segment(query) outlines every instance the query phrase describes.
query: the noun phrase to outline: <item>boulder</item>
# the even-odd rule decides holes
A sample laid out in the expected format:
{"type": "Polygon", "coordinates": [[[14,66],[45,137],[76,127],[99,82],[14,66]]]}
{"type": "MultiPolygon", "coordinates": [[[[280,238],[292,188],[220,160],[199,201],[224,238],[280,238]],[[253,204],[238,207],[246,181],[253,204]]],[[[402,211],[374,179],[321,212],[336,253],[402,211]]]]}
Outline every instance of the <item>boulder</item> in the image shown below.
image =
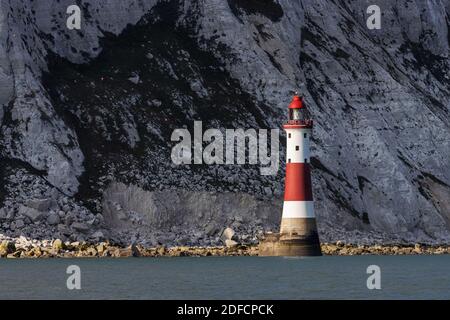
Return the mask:
{"type": "Polygon", "coordinates": [[[71,231],[66,225],[62,224],[58,224],[57,229],[60,233],[66,236],[70,235],[72,233],[71,231]]]}
{"type": "Polygon", "coordinates": [[[53,241],[52,247],[56,252],[60,252],[58,251],[65,249],[65,245],[63,241],[59,239],[57,239],[53,241]]]}
{"type": "Polygon", "coordinates": [[[420,244],[418,243],[416,243],[414,247],[414,253],[419,254],[423,253],[422,252],[422,248],[420,244]]]}
{"type": "Polygon", "coordinates": [[[68,249],[74,251],[79,250],[80,243],[78,242],[70,242],[72,243],[68,243],[67,246],[68,249]]]}
{"type": "Polygon", "coordinates": [[[7,212],[5,208],[0,208],[0,221],[2,221],[6,220],[7,216],[7,212]]]}
{"type": "Polygon", "coordinates": [[[112,251],[111,254],[114,257],[131,257],[133,256],[133,252],[130,245],[130,247],[124,248],[117,248],[112,251]]]}
{"type": "Polygon", "coordinates": [[[135,257],[140,257],[141,255],[141,253],[139,249],[136,245],[137,244],[132,244],[130,248],[132,253],[132,256],[135,257]]]}
{"type": "Polygon", "coordinates": [[[7,255],[7,258],[12,259],[19,258],[21,256],[21,252],[23,251],[16,251],[13,253],[11,253],[7,255]]]}
{"type": "Polygon", "coordinates": [[[97,241],[105,238],[103,232],[101,231],[97,231],[95,232],[92,234],[91,234],[90,238],[94,239],[98,240],[97,241]]]}
{"type": "Polygon", "coordinates": [[[339,240],[336,242],[336,246],[342,248],[340,247],[344,247],[345,243],[343,241],[339,240]]]}
{"type": "Polygon", "coordinates": [[[205,234],[208,236],[213,236],[218,233],[219,229],[214,223],[210,223],[212,224],[207,225],[205,229],[205,234]]]}
{"type": "Polygon", "coordinates": [[[75,219],[74,215],[69,213],[70,214],[65,215],[64,222],[67,226],[69,226],[73,223],[75,219]]]}
{"type": "Polygon", "coordinates": [[[161,246],[157,248],[156,252],[157,254],[162,256],[163,255],[165,254],[166,250],[165,246],[161,246]]]}
{"type": "Polygon", "coordinates": [[[140,78],[138,74],[135,74],[128,78],[129,81],[135,84],[138,84],[140,80],[140,78]]]}
{"type": "Polygon", "coordinates": [[[230,239],[227,239],[226,241],[225,239],[225,243],[226,247],[232,248],[230,247],[235,247],[239,244],[235,241],[230,239]]]}
{"type": "Polygon", "coordinates": [[[15,213],[13,209],[11,208],[7,213],[6,220],[9,220],[7,221],[14,219],[15,215],[15,213]]]}
{"type": "Polygon", "coordinates": [[[95,247],[88,247],[86,251],[86,254],[89,256],[97,256],[98,254],[98,253],[95,247]]]}
{"type": "Polygon", "coordinates": [[[33,248],[30,252],[30,256],[39,257],[41,257],[43,253],[42,252],[41,248],[40,247],[37,247],[33,248]]]}
{"type": "Polygon", "coordinates": [[[107,249],[105,243],[101,243],[95,247],[97,248],[96,249],[99,255],[100,256],[104,255],[103,254],[106,250],[107,249]]]}
{"type": "Polygon", "coordinates": [[[23,246],[27,246],[31,245],[31,241],[26,238],[25,236],[21,235],[16,241],[16,247],[18,243],[19,244],[23,246]]]}
{"type": "Polygon", "coordinates": [[[24,221],[20,219],[16,221],[15,222],[15,227],[16,229],[20,229],[24,227],[25,225],[24,221]]]}
{"type": "Polygon", "coordinates": [[[79,232],[84,233],[88,232],[90,229],[90,228],[87,224],[78,222],[74,222],[73,224],[72,222],[71,228],[79,232]]]}
{"type": "Polygon", "coordinates": [[[55,213],[51,213],[47,218],[47,223],[50,225],[56,225],[60,223],[60,219],[59,215],[55,213]]]}
{"type": "Polygon", "coordinates": [[[14,253],[16,250],[15,243],[7,240],[4,240],[0,245],[0,257],[5,257],[9,254],[14,253]]]}
{"type": "Polygon", "coordinates": [[[182,245],[186,245],[191,242],[191,241],[190,237],[186,236],[185,236],[183,237],[182,237],[178,239],[177,240],[178,243],[182,245]]]}
{"type": "Polygon", "coordinates": [[[53,208],[57,207],[57,204],[55,200],[51,199],[31,199],[26,202],[26,206],[30,208],[32,208],[42,212],[47,212],[51,209],[49,208],[53,208]]]}
{"type": "Polygon", "coordinates": [[[44,216],[44,213],[36,209],[21,205],[19,209],[19,214],[24,216],[30,218],[31,221],[34,222],[41,220],[44,216]]]}
{"type": "Polygon", "coordinates": [[[234,230],[228,227],[223,231],[223,232],[221,236],[222,241],[231,240],[235,234],[234,230]]]}

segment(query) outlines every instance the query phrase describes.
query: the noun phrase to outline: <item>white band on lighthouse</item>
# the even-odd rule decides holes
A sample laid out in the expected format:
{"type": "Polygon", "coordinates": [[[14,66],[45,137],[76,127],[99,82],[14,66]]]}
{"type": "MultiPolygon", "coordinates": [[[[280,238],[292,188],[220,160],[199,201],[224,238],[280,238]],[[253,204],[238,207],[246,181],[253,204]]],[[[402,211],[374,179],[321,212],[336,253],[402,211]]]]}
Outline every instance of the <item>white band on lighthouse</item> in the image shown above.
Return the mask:
{"type": "Polygon", "coordinates": [[[284,201],[283,208],[282,217],[285,218],[315,218],[314,209],[314,202],[312,201],[284,201]]]}
{"type": "Polygon", "coordinates": [[[287,134],[287,153],[286,162],[298,163],[302,163],[309,162],[310,156],[310,142],[311,128],[297,128],[295,129],[285,129],[287,134]]]}

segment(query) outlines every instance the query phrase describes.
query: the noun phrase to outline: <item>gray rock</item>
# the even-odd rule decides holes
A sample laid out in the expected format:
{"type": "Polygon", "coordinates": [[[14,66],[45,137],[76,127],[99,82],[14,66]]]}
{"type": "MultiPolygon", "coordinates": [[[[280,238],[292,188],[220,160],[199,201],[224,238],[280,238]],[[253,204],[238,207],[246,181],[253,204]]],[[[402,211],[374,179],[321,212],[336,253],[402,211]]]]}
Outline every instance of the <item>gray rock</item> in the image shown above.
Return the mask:
{"type": "Polygon", "coordinates": [[[68,226],[72,224],[75,219],[74,215],[69,213],[69,214],[66,215],[64,219],[64,223],[68,226]]]}
{"type": "Polygon", "coordinates": [[[54,208],[57,207],[57,204],[55,200],[51,199],[31,199],[26,202],[26,205],[27,207],[35,209],[39,211],[46,212],[50,210],[50,208],[54,208]]]}
{"type": "Polygon", "coordinates": [[[22,220],[16,220],[15,223],[15,227],[16,229],[20,229],[24,227],[25,225],[24,221],[22,220]]]}
{"type": "Polygon", "coordinates": [[[7,212],[5,208],[0,208],[0,221],[6,220],[7,214],[7,212]]]}
{"type": "Polygon", "coordinates": [[[79,232],[84,233],[88,232],[90,229],[90,228],[87,224],[78,222],[74,222],[73,224],[72,222],[71,228],[79,232]]]}
{"type": "Polygon", "coordinates": [[[56,225],[60,223],[60,219],[59,215],[55,213],[51,213],[47,218],[47,223],[50,225],[56,225]]]}
{"type": "Polygon", "coordinates": [[[140,78],[138,74],[136,74],[128,78],[129,81],[135,84],[138,84],[140,80],[140,78]]]}
{"type": "Polygon", "coordinates": [[[100,240],[105,238],[105,237],[102,231],[97,231],[93,233],[93,235],[92,233],[90,237],[94,239],[100,240]]]}
{"type": "Polygon", "coordinates": [[[152,101],[152,105],[157,106],[155,107],[160,107],[162,104],[163,103],[159,100],[155,99],[153,100],[152,101]]]}
{"type": "Polygon", "coordinates": [[[27,217],[31,219],[31,221],[36,222],[42,219],[45,215],[43,212],[39,211],[36,209],[21,205],[19,208],[19,214],[23,216],[27,217]]]}
{"type": "Polygon", "coordinates": [[[242,226],[242,222],[238,221],[234,221],[232,224],[232,227],[236,229],[238,229],[242,226]]]}
{"type": "Polygon", "coordinates": [[[57,229],[61,234],[66,235],[66,236],[71,234],[72,233],[70,229],[65,225],[63,224],[59,224],[57,227],[57,229]]]}
{"type": "Polygon", "coordinates": [[[96,219],[99,223],[103,223],[104,222],[104,218],[102,214],[98,214],[94,217],[96,217],[96,219]]]}
{"type": "Polygon", "coordinates": [[[86,237],[83,235],[76,235],[75,238],[78,242],[82,242],[86,241],[86,237]]]}
{"type": "Polygon", "coordinates": [[[15,213],[13,209],[11,207],[10,211],[9,209],[6,217],[6,220],[10,220],[14,219],[15,215],[15,213]]]}
{"type": "Polygon", "coordinates": [[[210,223],[205,229],[205,234],[208,236],[213,236],[218,233],[219,229],[214,223],[210,223]]]}

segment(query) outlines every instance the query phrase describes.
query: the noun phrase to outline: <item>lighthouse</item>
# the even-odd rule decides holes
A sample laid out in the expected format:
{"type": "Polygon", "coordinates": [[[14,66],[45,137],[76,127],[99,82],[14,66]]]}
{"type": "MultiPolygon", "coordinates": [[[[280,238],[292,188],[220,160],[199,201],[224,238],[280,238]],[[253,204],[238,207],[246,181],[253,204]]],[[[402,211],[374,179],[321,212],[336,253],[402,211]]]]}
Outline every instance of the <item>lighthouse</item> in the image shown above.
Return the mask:
{"type": "Polygon", "coordinates": [[[281,222],[280,233],[276,234],[272,233],[266,235],[264,240],[260,242],[259,251],[259,255],[264,256],[314,256],[321,255],[320,243],[318,236],[314,208],[312,189],[310,162],[310,143],[312,134],[313,122],[307,109],[301,97],[295,94],[288,108],[288,119],[283,127],[286,133],[286,165],[285,188],[282,216],[281,222]]]}

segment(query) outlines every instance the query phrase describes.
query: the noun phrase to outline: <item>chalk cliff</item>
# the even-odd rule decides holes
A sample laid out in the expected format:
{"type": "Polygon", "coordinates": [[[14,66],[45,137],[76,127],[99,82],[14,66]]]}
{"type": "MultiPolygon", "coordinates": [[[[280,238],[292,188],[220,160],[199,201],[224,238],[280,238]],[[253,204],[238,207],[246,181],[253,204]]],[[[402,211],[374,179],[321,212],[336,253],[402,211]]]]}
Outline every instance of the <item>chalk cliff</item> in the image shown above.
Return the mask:
{"type": "Polygon", "coordinates": [[[164,233],[149,242],[189,243],[218,241],[220,230],[233,223],[252,238],[264,229],[273,229],[281,212],[278,202],[283,192],[283,165],[276,176],[260,176],[259,166],[175,166],[170,162],[171,134],[175,128],[192,128],[193,120],[202,120],[205,128],[281,128],[293,88],[303,93],[315,121],[312,151],[313,179],[319,230],[323,239],[365,241],[398,238],[408,241],[428,241],[449,242],[450,218],[450,0],[377,0],[383,14],[381,30],[368,30],[366,9],[372,1],[291,0],[121,1],[79,1],[82,12],[82,30],[68,30],[66,9],[73,1],[0,1],[0,233],[13,236],[24,235],[43,238],[91,239],[114,236],[128,240],[148,239],[162,227],[157,220],[164,221],[164,233]],[[135,203],[144,194],[150,197],[147,208],[135,203]],[[257,212],[261,205],[272,209],[273,215],[257,212]],[[184,205],[195,226],[182,218],[184,205]],[[241,205],[252,207],[246,218],[241,205]],[[177,193],[175,206],[167,192],[177,193]]]}

